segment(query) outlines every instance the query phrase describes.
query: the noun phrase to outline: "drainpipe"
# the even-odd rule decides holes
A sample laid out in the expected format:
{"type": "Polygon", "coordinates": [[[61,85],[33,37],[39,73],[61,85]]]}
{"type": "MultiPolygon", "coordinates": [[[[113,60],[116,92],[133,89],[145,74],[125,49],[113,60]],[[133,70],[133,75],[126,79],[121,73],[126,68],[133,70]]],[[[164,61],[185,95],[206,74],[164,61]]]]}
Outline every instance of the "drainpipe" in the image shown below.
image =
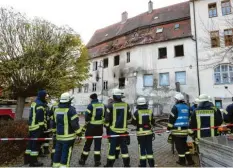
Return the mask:
{"type": "Polygon", "coordinates": [[[199,96],[201,92],[200,88],[200,84],[199,69],[199,62],[198,58],[199,58],[198,54],[198,50],[197,35],[196,20],[195,4],[195,0],[192,0],[193,4],[193,8],[194,22],[195,37],[196,52],[196,60],[197,70],[197,74],[198,88],[198,94],[199,96]]]}

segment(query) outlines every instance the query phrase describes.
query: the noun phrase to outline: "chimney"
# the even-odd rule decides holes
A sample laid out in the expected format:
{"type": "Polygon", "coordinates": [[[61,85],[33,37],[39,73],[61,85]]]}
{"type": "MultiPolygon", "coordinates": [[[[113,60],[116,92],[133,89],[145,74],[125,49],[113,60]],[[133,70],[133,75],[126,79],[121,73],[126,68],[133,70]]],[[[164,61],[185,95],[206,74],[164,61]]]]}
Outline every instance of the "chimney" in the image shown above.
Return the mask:
{"type": "Polygon", "coordinates": [[[128,18],[128,13],[126,11],[122,13],[122,21],[121,22],[122,24],[126,22],[128,18]]]}
{"type": "Polygon", "coordinates": [[[152,13],[153,9],[153,2],[150,0],[148,3],[148,13],[152,13]]]}

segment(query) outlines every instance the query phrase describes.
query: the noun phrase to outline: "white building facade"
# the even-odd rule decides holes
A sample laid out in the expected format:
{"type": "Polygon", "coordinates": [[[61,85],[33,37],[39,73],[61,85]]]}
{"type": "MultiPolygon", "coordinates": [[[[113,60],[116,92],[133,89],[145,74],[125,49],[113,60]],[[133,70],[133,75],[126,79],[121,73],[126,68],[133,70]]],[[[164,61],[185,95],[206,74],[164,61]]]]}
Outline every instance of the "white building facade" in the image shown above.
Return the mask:
{"type": "Polygon", "coordinates": [[[192,33],[195,38],[195,26],[196,24],[197,44],[197,49],[199,61],[199,65],[200,89],[202,94],[204,93],[211,96],[215,105],[220,108],[224,108],[232,102],[233,92],[233,63],[232,65],[233,57],[233,20],[232,7],[233,3],[232,0],[197,0],[193,1],[190,1],[190,9],[192,25],[192,33]]]}

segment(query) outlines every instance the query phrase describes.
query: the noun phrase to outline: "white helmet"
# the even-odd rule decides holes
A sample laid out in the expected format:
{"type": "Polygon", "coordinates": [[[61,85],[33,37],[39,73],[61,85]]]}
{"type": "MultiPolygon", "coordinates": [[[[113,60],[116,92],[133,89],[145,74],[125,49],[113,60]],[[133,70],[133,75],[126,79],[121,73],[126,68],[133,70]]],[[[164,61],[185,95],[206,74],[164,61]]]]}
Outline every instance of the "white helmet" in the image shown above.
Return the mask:
{"type": "Polygon", "coordinates": [[[208,96],[209,100],[209,102],[212,102],[212,97],[210,96],[208,96]]]}
{"type": "Polygon", "coordinates": [[[175,99],[179,101],[184,100],[184,98],[183,94],[179,93],[177,93],[174,97],[175,99]]]}
{"type": "Polygon", "coordinates": [[[113,89],[112,94],[113,95],[117,96],[121,96],[122,95],[122,91],[119,89],[113,89]]]}
{"type": "Polygon", "coordinates": [[[137,105],[145,105],[146,103],[146,99],[143,97],[139,97],[137,100],[137,105]]]}
{"type": "Polygon", "coordinates": [[[199,99],[197,97],[194,102],[194,104],[198,104],[199,103],[199,99]]]}
{"type": "Polygon", "coordinates": [[[209,95],[208,97],[206,94],[201,94],[198,99],[199,99],[199,102],[206,102],[207,101],[208,103],[209,99],[209,95]]]}
{"type": "Polygon", "coordinates": [[[60,98],[60,103],[66,103],[72,100],[74,98],[67,92],[66,92],[62,94],[60,98]]]}

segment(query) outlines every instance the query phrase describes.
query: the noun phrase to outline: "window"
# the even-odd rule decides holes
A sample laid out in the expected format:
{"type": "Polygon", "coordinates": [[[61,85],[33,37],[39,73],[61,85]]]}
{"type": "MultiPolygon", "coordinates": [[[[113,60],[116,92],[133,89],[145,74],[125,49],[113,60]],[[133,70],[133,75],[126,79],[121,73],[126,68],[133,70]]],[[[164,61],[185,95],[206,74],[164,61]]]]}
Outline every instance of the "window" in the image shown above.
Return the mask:
{"type": "Polygon", "coordinates": [[[180,24],[175,24],[174,27],[175,30],[178,30],[180,28],[180,24]]]}
{"type": "Polygon", "coordinates": [[[108,58],[105,58],[103,61],[103,68],[107,68],[108,66],[108,58]]]}
{"type": "Polygon", "coordinates": [[[127,52],[127,63],[131,62],[130,61],[130,52],[127,52]]]}
{"type": "Polygon", "coordinates": [[[211,33],[210,31],[211,41],[211,47],[213,48],[221,46],[220,45],[219,31],[212,31],[211,33]]]}
{"type": "Polygon", "coordinates": [[[225,42],[225,46],[229,46],[233,45],[233,36],[232,29],[226,29],[228,30],[224,30],[224,36],[225,42]]]}
{"type": "Polygon", "coordinates": [[[222,100],[215,100],[215,106],[219,109],[223,108],[222,107],[222,100]]]}
{"type": "Polygon", "coordinates": [[[217,7],[216,3],[212,3],[214,4],[209,4],[208,6],[209,12],[209,16],[210,18],[215,17],[217,17],[217,7]]]}
{"type": "Polygon", "coordinates": [[[79,87],[78,89],[78,93],[81,93],[82,91],[82,87],[79,87]]]}
{"type": "Polygon", "coordinates": [[[144,87],[153,87],[153,82],[154,84],[153,79],[153,75],[149,74],[148,75],[144,75],[143,82],[144,80],[144,87]]]}
{"type": "Polygon", "coordinates": [[[121,89],[125,88],[125,78],[119,78],[119,89],[121,89]]]}
{"type": "Polygon", "coordinates": [[[186,72],[184,71],[180,71],[182,72],[175,72],[175,78],[176,82],[179,82],[181,86],[182,85],[185,85],[186,83],[186,72]]]}
{"type": "Polygon", "coordinates": [[[92,83],[92,92],[95,92],[96,90],[96,83],[92,83]]]}
{"type": "Polygon", "coordinates": [[[159,82],[160,86],[169,86],[170,85],[169,78],[169,73],[160,73],[159,76],[159,82]]]}
{"type": "Polygon", "coordinates": [[[163,27],[158,28],[156,29],[156,33],[162,33],[163,31],[163,27]]]}
{"type": "Polygon", "coordinates": [[[93,63],[93,71],[96,71],[98,67],[98,63],[99,62],[95,61],[93,63]]]}
{"type": "Polygon", "coordinates": [[[225,15],[231,14],[231,5],[230,0],[225,0],[227,1],[222,1],[221,4],[222,9],[222,13],[223,17],[225,15]]]}
{"type": "Polygon", "coordinates": [[[108,81],[104,81],[104,85],[103,88],[104,90],[108,90],[108,81]]]}
{"type": "Polygon", "coordinates": [[[183,45],[177,45],[179,46],[175,46],[175,57],[185,56],[184,55],[184,50],[183,45]]]}
{"type": "Polygon", "coordinates": [[[165,46],[164,48],[160,48],[158,49],[159,55],[159,59],[162,59],[167,58],[167,49],[165,46]]]}
{"type": "Polygon", "coordinates": [[[217,66],[214,70],[215,84],[228,84],[233,83],[233,66],[231,65],[224,64],[222,65],[217,66]]]}
{"type": "Polygon", "coordinates": [[[120,65],[119,64],[119,58],[120,60],[119,55],[118,55],[114,57],[114,66],[120,65]]]}
{"type": "Polygon", "coordinates": [[[89,88],[89,84],[85,84],[84,87],[84,92],[87,93],[88,93],[88,88],[89,90],[88,86],[89,88]]]}

